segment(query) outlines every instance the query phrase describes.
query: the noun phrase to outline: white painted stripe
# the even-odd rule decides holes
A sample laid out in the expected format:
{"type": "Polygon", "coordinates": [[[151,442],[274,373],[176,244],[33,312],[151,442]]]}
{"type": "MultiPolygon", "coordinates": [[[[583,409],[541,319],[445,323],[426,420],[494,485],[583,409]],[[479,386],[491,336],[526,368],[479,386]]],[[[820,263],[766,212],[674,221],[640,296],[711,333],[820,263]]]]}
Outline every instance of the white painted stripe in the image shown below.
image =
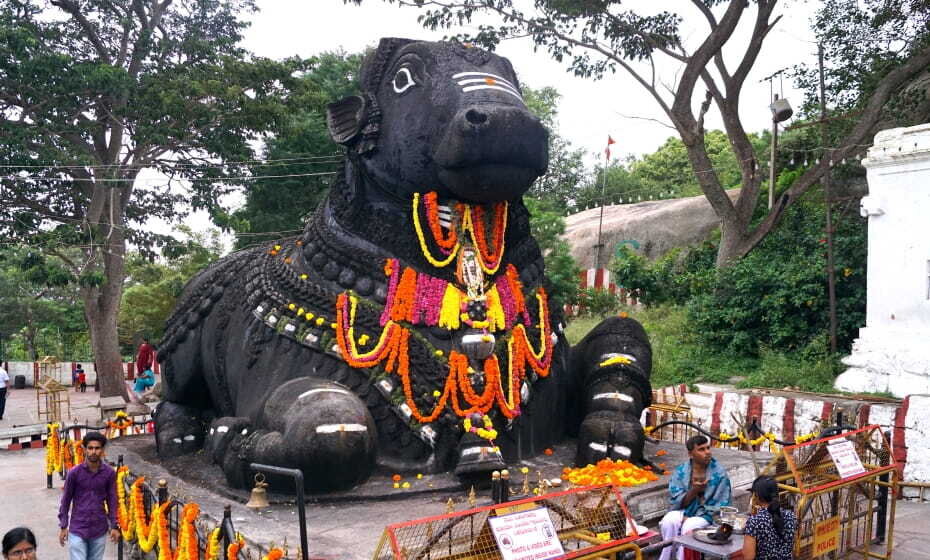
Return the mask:
{"type": "Polygon", "coordinates": [[[193,435],[187,435],[182,438],[186,441],[193,441],[195,440],[195,436],[193,435]]]}
{"type": "Polygon", "coordinates": [[[360,424],[327,424],[318,426],[317,425],[316,432],[319,433],[353,432],[362,432],[367,431],[367,427],[360,424]]]}
{"type": "Polygon", "coordinates": [[[628,402],[633,402],[633,398],[631,396],[617,392],[613,392],[609,393],[604,393],[596,394],[591,400],[606,399],[614,399],[623,401],[628,402]]]}
{"type": "Polygon", "coordinates": [[[457,79],[469,76],[479,76],[490,77],[503,82],[512,87],[514,87],[512,83],[508,80],[498,75],[489,73],[479,72],[471,71],[473,72],[464,72],[458,73],[452,76],[453,79],[457,79]]]}
{"type": "Polygon", "coordinates": [[[620,445],[613,445],[613,451],[618,454],[625,457],[631,457],[631,451],[628,447],[620,445]]]}
{"type": "Polygon", "coordinates": [[[519,91],[510,84],[502,81],[495,81],[489,84],[487,79],[477,78],[479,79],[472,79],[462,80],[458,82],[458,85],[463,86],[470,84],[498,85],[507,89],[519,95],[519,91]]]}
{"type": "Polygon", "coordinates": [[[586,284],[582,288],[587,288],[594,287],[596,270],[594,269],[587,269],[586,274],[586,284]]]}
{"type": "Polygon", "coordinates": [[[227,433],[229,429],[229,427],[227,426],[220,426],[216,428],[216,431],[219,433],[227,433]]]}
{"type": "Polygon", "coordinates": [[[471,86],[465,87],[461,90],[466,93],[473,91],[481,90],[486,89],[490,89],[502,91],[507,93],[517,98],[522,100],[522,97],[511,90],[505,88],[500,86],[484,85],[478,86],[471,86]]]}
{"type": "Polygon", "coordinates": [[[492,447],[482,446],[477,446],[468,448],[462,451],[462,456],[473,455],[483,453],[494,453],[498,455],[500,453],[494,452],[492,447]]]}
{"type": "Polygon", "coordinates": [[[590,448],[596,451],[606,453],[607,449],[607,447],[605,444],[601,444],[593,442],[592,442],[588,444],[590,448]]]}
{"type": "Polygon", "coordinates": [[[313,395],[319,393],[332,392],[330,393],[348,394],[347,390],[336,388],[316,388],[307,391],[298,396],[298,401],[302,402],[313,395]]]}

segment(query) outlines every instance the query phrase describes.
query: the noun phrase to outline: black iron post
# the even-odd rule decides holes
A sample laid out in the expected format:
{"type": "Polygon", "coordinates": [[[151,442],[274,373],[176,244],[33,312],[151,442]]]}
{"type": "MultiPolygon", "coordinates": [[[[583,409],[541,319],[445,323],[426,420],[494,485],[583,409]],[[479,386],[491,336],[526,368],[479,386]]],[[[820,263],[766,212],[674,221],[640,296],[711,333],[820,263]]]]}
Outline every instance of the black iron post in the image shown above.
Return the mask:
{"type": "MultiPolygon", "coordinates": [[[[876,536],[875,543],[880,544],[885,543],[887,516],[888,496],[889,494],[887,486],[881,485],[878,491],[878,500],[876,530],[876,536]]],[[[887,466],[890,462],[890,449],[887,444],[890,440],[891,435],[890,431],[884,433],[885,439],[884,445],[879,451],[879,461],[881,466],[887,466]]],[[[889,474],[886,473],[879,476],[879,481],[886,484],[889,480],[889,474]]]]}
{"type": "Polygon", "coordinates": [[[250,463],[250,470],[272,474],[276,474],[294,478],[300,528],[301,550],[301,556],[302,560],[308,560],[308,546],[306,521],[304,479],[302,471],[298,469],[293,469],[255,463],[250,463]]]}

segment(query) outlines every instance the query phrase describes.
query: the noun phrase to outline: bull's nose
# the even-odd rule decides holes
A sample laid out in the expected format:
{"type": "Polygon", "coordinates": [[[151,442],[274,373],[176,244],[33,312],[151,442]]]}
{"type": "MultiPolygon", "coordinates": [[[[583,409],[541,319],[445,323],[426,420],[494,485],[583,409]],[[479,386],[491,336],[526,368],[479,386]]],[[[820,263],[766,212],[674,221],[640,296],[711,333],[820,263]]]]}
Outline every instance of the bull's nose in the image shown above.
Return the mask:
{"type": "Polygon", "coordinates": [[[481,126],[486,124],[488,120],[488,115],[480,110],[474,108],[470,108],[465,114],[465,118],[467,122],[473,125],[477,126],[481,126]]]}

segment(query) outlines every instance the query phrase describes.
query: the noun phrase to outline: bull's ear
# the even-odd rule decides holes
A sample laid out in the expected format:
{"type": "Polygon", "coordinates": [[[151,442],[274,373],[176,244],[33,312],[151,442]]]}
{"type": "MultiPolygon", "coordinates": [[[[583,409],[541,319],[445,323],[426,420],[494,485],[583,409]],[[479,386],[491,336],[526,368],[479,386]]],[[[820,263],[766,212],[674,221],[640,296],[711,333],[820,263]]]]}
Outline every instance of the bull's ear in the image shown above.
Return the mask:
{"type": "Polygon", "coordinates": [[[365,98],[361,96],[351,96],[327,105],[327,126],[332,139],[337,143],[346,146],[358,138],[367,120],[368,105],[365,98]]]}

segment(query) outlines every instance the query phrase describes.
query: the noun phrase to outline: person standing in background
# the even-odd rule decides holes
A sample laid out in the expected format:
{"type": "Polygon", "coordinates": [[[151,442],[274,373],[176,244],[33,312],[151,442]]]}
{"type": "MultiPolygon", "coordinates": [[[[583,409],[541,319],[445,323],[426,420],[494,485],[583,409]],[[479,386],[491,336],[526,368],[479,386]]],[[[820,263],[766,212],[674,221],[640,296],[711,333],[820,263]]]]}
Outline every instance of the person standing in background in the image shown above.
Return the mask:
{"type": "Polygon", "coordinates": [[[6,396],[10,379],[7,372],[0,363],[0,419],[2,421],[5,410],[6,396]]]}
{"type": "Polygon", "coordinates": [[[155,349],[150,343],[148,337],[143,337],[143,343],[139,346],[136,357],[136,366],[137,374],[141,375],[146,370],[152,368],[155,354],[155,349]]]}

